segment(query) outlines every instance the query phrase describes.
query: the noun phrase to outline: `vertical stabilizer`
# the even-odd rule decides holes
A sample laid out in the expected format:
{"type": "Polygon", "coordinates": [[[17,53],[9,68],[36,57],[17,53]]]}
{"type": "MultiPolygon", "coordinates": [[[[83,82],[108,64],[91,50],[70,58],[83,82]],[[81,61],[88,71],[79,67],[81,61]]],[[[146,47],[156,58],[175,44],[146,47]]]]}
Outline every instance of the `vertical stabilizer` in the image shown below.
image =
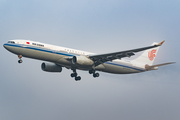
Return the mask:
{"type": "MultiPolygon", "coordinates": [[[[153,63],[157,55],[158,51],[160,47],[161,46],[154,48],[146,50],[147,51],[143,51],[145,52],[140,55],[142,56],[140,56],[134,60],[131,61],[133,65],[135,65],[141,67],[145,67],[145,65],[149,65],[149,66],[153,65],[153,63]]],[[[165,42],[163,40],[161,43],[157,43],[155,42],[151,45],[161,45],[165,42]]]]}

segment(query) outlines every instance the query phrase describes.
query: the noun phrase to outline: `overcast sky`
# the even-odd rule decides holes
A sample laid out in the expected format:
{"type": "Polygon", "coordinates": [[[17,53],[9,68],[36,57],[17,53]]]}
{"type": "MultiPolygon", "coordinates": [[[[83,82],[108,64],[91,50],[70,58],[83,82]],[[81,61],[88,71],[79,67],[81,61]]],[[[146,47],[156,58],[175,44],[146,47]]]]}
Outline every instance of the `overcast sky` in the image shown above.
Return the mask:
{"type": "Polygon", "coordinates": [[[180,120],[180,76],[179,63],[180,59],[179,55],[180,47],[180,1],[178,0],[115,0],[62,0],[0,0],[0,52],[1,56],[0,69],[0,120],[121,120],[180,120]],[[154,64],[176,61],[176,64],[161,67],[156,71],[151,71],[139,74],[125,75],[116,75],[100,72],[100,77],[95,79],[85,71],[78,71],[78,74],[82,77],[81,81],[77,82],[69,76],[73,72],[64,68],[62,73],[49,73],[41,71],[41,65],[42,61],[24,58],[22,64],[18,64],[18,58],[15,54],[10,53],[3,48],[3,44],[12,39],[26,39],[67,47],[97,53],[104,53],[131,49],[148,46],[154,42],[166,41],[160,49],[154,64]]]}

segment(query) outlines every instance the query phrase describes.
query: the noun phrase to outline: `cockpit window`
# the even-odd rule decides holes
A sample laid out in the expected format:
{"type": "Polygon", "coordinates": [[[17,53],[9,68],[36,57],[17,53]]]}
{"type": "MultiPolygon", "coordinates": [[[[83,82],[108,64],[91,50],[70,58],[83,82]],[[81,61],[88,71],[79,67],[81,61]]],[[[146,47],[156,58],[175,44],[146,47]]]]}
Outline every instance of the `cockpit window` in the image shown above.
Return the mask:
{"type": "Polygon", "coordinates": [[[15,42],[13,41],[8,41],[8,43],[12,43],[15,44],[15,42]]]}

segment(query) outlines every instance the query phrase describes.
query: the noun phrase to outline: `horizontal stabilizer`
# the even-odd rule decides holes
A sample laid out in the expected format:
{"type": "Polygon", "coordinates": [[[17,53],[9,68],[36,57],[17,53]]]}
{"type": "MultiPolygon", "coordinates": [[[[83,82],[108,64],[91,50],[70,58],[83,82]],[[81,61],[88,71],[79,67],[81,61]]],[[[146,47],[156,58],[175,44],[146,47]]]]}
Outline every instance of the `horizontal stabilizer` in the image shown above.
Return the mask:
{"type": "Polygon", "coordinates": [[[157,70],[159,66],[165,66],[163,65],[173,64],[177,62],[168,62],[170,63],[166,63],[154,65],[150,66],[146,64],[145,67],[147,70],[157,70]]]}

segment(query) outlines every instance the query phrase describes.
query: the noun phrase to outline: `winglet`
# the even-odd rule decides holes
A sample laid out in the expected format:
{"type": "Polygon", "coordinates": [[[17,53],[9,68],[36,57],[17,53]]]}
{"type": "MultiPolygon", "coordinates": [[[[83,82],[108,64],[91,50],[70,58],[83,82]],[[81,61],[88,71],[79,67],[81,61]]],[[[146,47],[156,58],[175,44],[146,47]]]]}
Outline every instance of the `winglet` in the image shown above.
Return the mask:
{"type": "Polygon", "coordinates": [[[157,45],[161,46],[165,41],[165,40],[161,42],[157,44],[157,45]]]}

